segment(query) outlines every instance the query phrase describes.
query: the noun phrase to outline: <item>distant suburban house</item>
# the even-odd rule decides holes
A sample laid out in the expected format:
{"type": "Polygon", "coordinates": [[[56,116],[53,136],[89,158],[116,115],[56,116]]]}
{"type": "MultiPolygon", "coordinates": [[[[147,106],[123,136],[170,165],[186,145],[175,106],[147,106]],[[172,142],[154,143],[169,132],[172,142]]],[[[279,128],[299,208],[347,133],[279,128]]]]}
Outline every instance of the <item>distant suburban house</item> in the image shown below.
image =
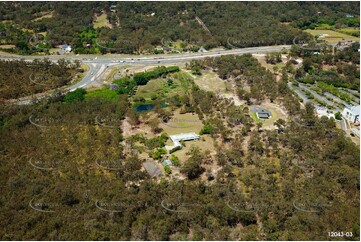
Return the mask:
{"type": "Polygon", "coordinates": [[[267,111],[269,110],[261,109],[257,109],[256,112],[257,117],[260,119],[268,119],[272,116],[271,112],[267,111]]]}
{"type": "Polygon", "coordinates": [[[70,45],[61,45],[60,48],[61,51],[67,53],[71,52],[72,49],[70,45]]]}
{"type": "Polygon", "coordinates": [[[183,140],[184,141],[196,140],[200,138],[200,136],[193,132],[191,133],[185,133],[174,135],[170,135],[170,138],[174,144],[174,147],[182,146],[180,142],[181,141],[183,140]]]}
{"type": "Polygon", "coordinates": [[[349,121],[353,123],[359,122],[360,109],[360,105],[356,106],[352,106],[344,108],[344,110],[342,112],[343,117],[349,121]]]}

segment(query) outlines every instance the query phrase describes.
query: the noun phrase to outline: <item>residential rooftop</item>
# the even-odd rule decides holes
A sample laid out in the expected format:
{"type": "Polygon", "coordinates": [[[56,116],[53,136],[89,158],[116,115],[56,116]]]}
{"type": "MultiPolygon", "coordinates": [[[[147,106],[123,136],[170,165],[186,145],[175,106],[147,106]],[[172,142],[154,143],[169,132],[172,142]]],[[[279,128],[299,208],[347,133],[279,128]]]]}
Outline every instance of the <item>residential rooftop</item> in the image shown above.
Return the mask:
{"type": "Polygon", "coordinates": [[[200,136],[193,132],[189,133],[183,133],[174,135],[170,135],[170,139],[171,139],[175,146],[182,146],[180,142],[181,140],[186,141],[199,139],[200,137],[200,136]]]}

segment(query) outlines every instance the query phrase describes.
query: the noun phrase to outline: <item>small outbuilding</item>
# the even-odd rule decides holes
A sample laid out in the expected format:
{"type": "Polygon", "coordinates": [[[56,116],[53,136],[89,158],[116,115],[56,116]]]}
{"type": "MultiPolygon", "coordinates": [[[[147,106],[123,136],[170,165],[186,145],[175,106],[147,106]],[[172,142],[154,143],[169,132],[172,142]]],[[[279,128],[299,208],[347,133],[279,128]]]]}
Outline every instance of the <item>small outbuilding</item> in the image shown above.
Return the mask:
{"type": "Polygon", "coordinates": [[[68,53],[72,51],[72,49],[70,45],[61,45],[60,48],[61,51],[67,53],[68,53]]]}

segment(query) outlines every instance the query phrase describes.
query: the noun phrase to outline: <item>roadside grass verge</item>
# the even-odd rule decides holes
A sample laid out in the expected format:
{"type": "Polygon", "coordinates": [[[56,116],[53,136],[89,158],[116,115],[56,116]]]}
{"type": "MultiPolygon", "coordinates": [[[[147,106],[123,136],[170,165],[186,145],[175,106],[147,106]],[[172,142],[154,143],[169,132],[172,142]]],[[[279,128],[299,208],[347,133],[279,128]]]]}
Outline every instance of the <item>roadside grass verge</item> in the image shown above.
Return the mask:
{"type": "Polygon", "coordinates": [[[90,91],[85,95],[85,99],[98,98],[102,99],[103,100],[116,100],[118,96],[117,92],[114,90],[110,90],[107,88],[102,88],[104,89],[99,89],[91,91],[90,91]]]}

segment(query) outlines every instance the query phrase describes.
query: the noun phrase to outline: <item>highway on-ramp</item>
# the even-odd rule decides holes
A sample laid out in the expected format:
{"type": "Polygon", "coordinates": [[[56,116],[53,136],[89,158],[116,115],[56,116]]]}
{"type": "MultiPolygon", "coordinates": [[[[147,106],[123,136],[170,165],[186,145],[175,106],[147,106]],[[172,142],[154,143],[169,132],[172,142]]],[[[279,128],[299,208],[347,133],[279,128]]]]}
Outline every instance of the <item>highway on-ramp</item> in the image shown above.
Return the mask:
{"type": "MultiPolygon", "coordinates": [[[[79,88],[84,88],[99,83],[98,82],[109,67],[113,66],[130,65],[143,65],[168,64],[186,62],[195,59],[200,59],[208,57],[214,57],[226,55],[234,55],[251,54],[275,52],[290,48],[290,45],[281,45],[277,46],[268,46],[244,48],[227,50],[210,51],[199,53],[166,54],[149,56],[129,55],[106,55],[102,56],[88,55],[56,55],[22,56],[4,56],[0,55],[0,60],[18,60],[22,59],[30,62],[36,59],[40,59],[47,58],[52,61],[55,62],[61,59],[72,61],[78,60],[89,66],[89,70],[82,80],[63,90],[68,91],[73,91],[79,88]]],[[[24,101],[25,97],[19,104],[25,104],[30,103],[31,97],[24,101]]]]}

